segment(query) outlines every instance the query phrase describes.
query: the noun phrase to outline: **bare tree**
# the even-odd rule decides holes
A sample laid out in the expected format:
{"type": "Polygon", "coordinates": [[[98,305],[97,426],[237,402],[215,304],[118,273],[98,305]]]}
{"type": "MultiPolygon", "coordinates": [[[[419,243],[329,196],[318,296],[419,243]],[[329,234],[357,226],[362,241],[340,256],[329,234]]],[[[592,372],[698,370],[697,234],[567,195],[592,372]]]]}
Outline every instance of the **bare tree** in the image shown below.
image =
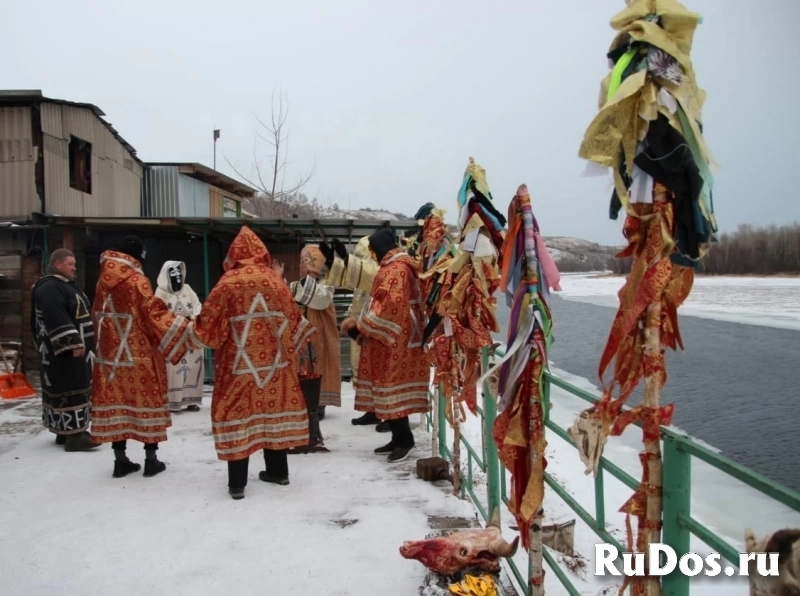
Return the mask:
{"type": "MultiPolygon", "coordinates": [[[[701,262],[699,273],[710,275],[761,275],[800,274],[800,222],[780,226],[756,227],[750,224],[741,224],[736,231],[721,234],[717,242],[711,244],[708,253],[701,262]]],[[[608,265],[613,272],[623,274],[629,273],[632,259],[615,259],[611,258],[608,265]]]]}
{"type": "Polygon", "coordinates": [[[292,213],[294,207],[304,212],[317,207],[318,200],[308,198],[300,192],[314,176],[314,166],[310,172],[299,175],[293,184],[286,186],[286,168],[288,164],[289,134],[287,127],[288,111],[288,101],[281,92],[276,105],[274,90],[271,105],[270,122],[265,122],[254,116],[260,128],[256,132],[253,148],[253,166],[249,175],[245,175],[225,157],[226,161],[236,174],[251,186],[260,191],[251,203],[256,215],[264,217],[300,216],[292,213]],[[268,155],[264,157],[259,156],[258,142],[259,138],[269,146],[268,155]],[[268,164],[263,163],[268,159],[268,164]]]}

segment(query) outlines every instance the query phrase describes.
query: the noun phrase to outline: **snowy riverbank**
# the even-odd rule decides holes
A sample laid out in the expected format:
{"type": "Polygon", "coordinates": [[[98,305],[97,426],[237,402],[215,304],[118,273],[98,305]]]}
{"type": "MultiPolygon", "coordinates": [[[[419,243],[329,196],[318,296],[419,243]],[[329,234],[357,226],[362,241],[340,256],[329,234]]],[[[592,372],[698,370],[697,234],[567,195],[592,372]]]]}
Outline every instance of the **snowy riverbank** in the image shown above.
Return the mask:
{"type": "MultiPolygon", "coordinates": [[[[696,276],[692,290],[686,302],[679,310],[680,316],[692,316],[739,323],[800,330],[800,277],[700,276],[696,276]]],[[[556,294],[562,298],[617,308],[618,304],[617,294],[625,282],[625,277],[592,273],[562,274],[562,291],[556,294]]]]}

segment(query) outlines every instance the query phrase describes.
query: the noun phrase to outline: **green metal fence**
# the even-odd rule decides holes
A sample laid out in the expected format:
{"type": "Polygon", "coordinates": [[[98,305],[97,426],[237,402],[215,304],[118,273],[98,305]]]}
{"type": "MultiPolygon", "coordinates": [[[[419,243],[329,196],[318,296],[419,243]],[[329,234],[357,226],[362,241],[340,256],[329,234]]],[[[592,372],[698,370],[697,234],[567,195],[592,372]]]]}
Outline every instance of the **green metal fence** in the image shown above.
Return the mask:
{"type": "MultiPolygon", "coordinates": [[[[738,550],[691,515],[691,474],[693,461],[700,460],[730,477],[734,478],[795,511],[800,513],[800,494],[770,480],[762,475],[710,450],[692,439],[662,426],[663,456],[663,520],[662,541],[673,548],[679,558],[690,551],[691,535],[697,537],[735,566],[739,564],[738,550]]],[[[462,433],[461,442],[467,451],[460,497],[469,498],[486,521],[501,501],[507,505],[506,474],[499,460],[492,433],[496,413],[496,402],[485,382],[482,390],[482,405],[478,409],[482,430],[482,444],[479,452],[462,433]],[[476,468],[486,475],[486,496],[479,495],[473,482],[473,476],[476,468]]],[[[635,491],[640,481],[603,456],[594,482],[594,514],[590,513],[561,486],[549,473],[545,472],[545,483],[602,541],[615,545],[621,553],[627,550],[607,531],[604,480],[607,473],[635,491]]],[[[576,448],[566,430],[550,419],[550,389],[555,386],[591,404],[598,400],[595,396],[546,371],[544,386],[544,412],[546,429],[576,448]]],[[[437,406],[438,429],[437,434],[438,450],[441,457],[453,461],[452,452],[448,444],[445,402],[432,393],[430,397],[437,406]]],[[[663,594],[671,596],[689,596],[691,577],[676,572],[662,578],[663,594]]],[[[580,593],[548,548],[544,546],[542,558],[570,596],[579,596],[580,593]]],[[[507,563],[519,592],[527,596],[531,594],[528,580],[530,569],[526,571],[527,578],[512,559],[506,559],[507,563]]],[[[490,354],[487,348],[483,355],[484,371],[488,367],[490,354]]],[[[433,428],[434,421],[429,413],[426,418],[428,429],[433,428]]],[[[493,356],[502,356],[502,351],[497,350],[493,356]]]]}

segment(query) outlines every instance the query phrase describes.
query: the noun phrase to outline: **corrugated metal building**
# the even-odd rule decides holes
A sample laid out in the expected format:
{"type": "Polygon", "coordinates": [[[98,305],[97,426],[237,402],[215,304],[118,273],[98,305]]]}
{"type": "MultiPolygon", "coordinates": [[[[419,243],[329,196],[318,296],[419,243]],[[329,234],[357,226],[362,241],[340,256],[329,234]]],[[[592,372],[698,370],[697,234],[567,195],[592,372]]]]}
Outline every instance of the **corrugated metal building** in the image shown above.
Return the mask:
{"type": "Polygon", "coordinates": [[[193,163],[148,163],[145,168],[142,189],[141,213],[143,217],[242,217],[241,202],[243,198],[251,198],[256,194],[256,190],[201,164],[193,163]]]}
{"type": "Polygon", "coordinates": [[[46,213],[78,217],[138,217],[140,212],[141,181],[145,165],[136,157],[136,152],[103,117],[103,112],[94,105],[44,97],[40,91],[0,91],[0,218],[14,220],[29,220],[32,213],[46,213]]]}

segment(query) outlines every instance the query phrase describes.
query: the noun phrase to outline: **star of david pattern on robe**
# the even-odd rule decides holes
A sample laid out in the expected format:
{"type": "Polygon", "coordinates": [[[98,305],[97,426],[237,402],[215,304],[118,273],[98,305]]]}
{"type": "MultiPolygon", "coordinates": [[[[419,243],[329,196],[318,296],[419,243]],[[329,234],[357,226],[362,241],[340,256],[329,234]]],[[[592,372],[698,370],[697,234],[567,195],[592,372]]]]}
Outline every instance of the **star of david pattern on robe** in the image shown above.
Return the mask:
{"type": "Polygon", "coordinates": [[[97,340],[97,346],[93,374],[94,385],[92,435],[96,442],[110,442],[132,439],[146,443],[167,441],[166,429],[171,425],[167,396],[166,362],[177,364],[191,345],[189,341],[191,324],[187,319],[171,312],[165,303],[154,295],[151,285],[137,260],[125,254],[109,250],[101,254],[100,271],[93,307],[97,340]]]}
{"type": "Polygon", "coordinates": [[[301,313],[283,279],[271,269],[269,252],[259,238],[248,227],[243,227],[232,244],[224,263],[225,272],[204,302],[202,312],[195,320],[193,332],[196,342],[215,350],[215,381],[211,408],[212,428],[218,459],[231,461],[242,459],[261,449],[287,449],[308,444],[308,417],[298,378],[298,354],[316,331],[301,313]]]}

